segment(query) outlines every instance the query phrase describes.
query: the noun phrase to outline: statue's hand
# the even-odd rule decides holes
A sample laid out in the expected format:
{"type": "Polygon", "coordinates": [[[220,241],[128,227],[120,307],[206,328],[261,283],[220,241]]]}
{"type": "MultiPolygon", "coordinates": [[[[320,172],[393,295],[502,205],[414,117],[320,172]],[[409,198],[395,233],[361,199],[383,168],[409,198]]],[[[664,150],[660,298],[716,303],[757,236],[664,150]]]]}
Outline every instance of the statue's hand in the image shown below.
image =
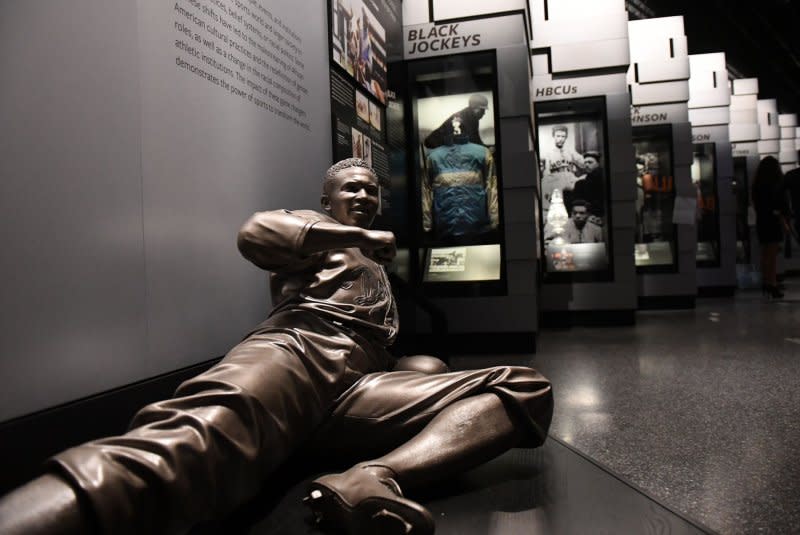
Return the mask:
{"type": "Polygon", "coordinates": [[[392,232],[375,230],[366,230],[364,233],[364,240],[360,247],[364,254],[379,263],[384,264],[390,264],[397,252],[396,247],[395,237],[392,232]]]}

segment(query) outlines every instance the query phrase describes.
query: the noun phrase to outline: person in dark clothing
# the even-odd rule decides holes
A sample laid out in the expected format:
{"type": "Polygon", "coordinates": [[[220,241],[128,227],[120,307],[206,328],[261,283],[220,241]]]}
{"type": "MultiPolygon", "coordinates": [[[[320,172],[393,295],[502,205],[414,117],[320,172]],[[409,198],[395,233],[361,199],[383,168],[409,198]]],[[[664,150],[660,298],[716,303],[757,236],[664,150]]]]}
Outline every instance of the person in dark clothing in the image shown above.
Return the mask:
{"type": "Polygon", "coordinates": [[[474,94],[469,99],[467,107],[451,115],[435,130],[425,138],[424,143],[425,148],[432,149],[447,144],[452,144],[454,136],[465,136],[468,142],[486,146],[479,135],[479,121],[485,114],[488,107],[488,100],[484,95],[474,94]]]}
{"type": "Polygon", "coordinates": [[[800,236],[800,168],[795,168],[785,174],[784,181],[785,185],[791,204],[791,209],[795,235],[796,238],[800,236]]]}
{"type": "Polygon", "coordinates": [[[565,202],[570,211],[573,199],[582,199],[589,203],[591,210],[591,215],[601,219],[605,217],[604,208],[605,193],[604,176],[604,171],[600,161],[600,154],[595,151],[590,151],[583,154],[584,164],[584,168],[586,175],[576,182],[573,190],[565,192],[565,202]]]}
{"type": "Polygon", "coordinates": [[[784,183],[784,177],[778,160],[771,156],[766,156],[759,164],[752,185],[751,197],[756,215],[756,229],[761,251],[761,264],[764,294],[777,298],[784,297],[777,285],[777,255],[787,227],[787,219],[789,210],[784,183]]]}
{"type": "Polygon", "coordinates": [[[396,255],[394,234],[369,228],[377,213],[379,189],[375,172],[361,159],[347,159],[332,166],[325,175],[320,211],[286,209],[255,213],[238,233],[238,246],[245,259],[270,272],[274,311],[210,370],[181,384],[172,399],[156,402],[139,411],[125,435],[100,439],[66,450],[47,462],[46,473],[0,499],[0,532],[4,535],[48,535],[99,532],[113,535],[183,533],[193,525],[225,514],[257,494],[272,473],[296,451],[333,458],[369,459],[342,473],[325,475],[312,481],[306,502],[323,524],[349,534],[431,535],[435,526],[430,512],[400,492],[449,476],[492,458],[513,446],[536,447],[544,442],[552,413],[551,384],[532,368],[508,366],[449,373],[439,360],[422,356],[394,359],[387,350],[397,335],[398,316],[384,265],[396,255]]]}

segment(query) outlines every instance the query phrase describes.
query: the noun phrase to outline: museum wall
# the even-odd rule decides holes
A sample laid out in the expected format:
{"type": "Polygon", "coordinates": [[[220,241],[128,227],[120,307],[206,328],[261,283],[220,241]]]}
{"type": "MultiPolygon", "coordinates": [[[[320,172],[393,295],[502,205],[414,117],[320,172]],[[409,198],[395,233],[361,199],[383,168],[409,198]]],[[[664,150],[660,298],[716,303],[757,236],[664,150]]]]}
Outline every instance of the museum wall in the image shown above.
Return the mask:
{"type": "Polygon", "coordinates": [[[270,308],[266,274],[243,260],[236,249],[236,234],[242,222],[258,209],[317,208],[321,175],[331,160],[326,4],[302,11],[286,0],[180,0],[170,3],[79,0],[67,2],[10,0],[0,4],[0,122],[0,225],[4,235],[0,273],[4,279],[0,328],[0,422],[220,356],[263,318],[270,308]]]}

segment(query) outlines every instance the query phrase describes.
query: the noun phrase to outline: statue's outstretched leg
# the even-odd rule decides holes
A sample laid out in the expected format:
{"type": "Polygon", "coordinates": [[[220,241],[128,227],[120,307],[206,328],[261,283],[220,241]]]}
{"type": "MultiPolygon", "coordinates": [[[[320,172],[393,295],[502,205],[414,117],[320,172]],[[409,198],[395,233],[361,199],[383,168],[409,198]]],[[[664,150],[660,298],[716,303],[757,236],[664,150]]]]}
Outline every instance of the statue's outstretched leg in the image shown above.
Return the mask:
{"type": "Polygon", "coordinates": [[[0,500],[0,533],[7,535],[28,535],[32,534],[61,535],[91,532],[87,517],[82,513],[77,496],[71,486],[58,476],[51,474],[47,474],[31,481],[0,500]]]}
{"type": "Polygon", "coordinates": [[[489,460],[516,445],[521,437],[521,433],[500,398],[492,393],[484,393],[455,402],[444,409],[427,424],[421,432],[404,444],[383,456],[357,465],[344,473],[324,476],[313,481],[306,502],[321,522],[331,524],[352,534],[391,533],[418,535],[433,533],[434,527],[432,516],[424,507],[402,496],[400,488],[414,488],[471,468],[489,460]]]}

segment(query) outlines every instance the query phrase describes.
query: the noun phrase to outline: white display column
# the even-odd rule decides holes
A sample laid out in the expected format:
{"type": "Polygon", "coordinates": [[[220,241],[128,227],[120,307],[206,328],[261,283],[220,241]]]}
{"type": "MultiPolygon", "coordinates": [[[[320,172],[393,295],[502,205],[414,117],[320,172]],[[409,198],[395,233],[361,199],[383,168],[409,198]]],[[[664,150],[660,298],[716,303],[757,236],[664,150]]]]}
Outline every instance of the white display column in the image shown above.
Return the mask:
{"type": "MultiPolygon", "coordinates": [[[[486,110],[479,120],[480,135],[491,154],[495,166],[500,210],[498,258],[497,280],[483,280],[480,272],[470,280],[462,275],[480,271],[480,256],[474,251],[487,246],[432,244],[428,229],[419,242],[422,290],[446,315],[449,334],[458,336],[454,343],[466,351],[479,348],[463,347],[467,343],[482,347],[494,341],[489,335],[497,334],[507,349],[516,346],[523,350],[533,350],[538,324],[537,275],[539,271],[536,249],[536,160],[533,144],[530,85],[531,65],[528,47],[530,19],[526,0],[503,0],[479,5],[473,2],[459,3],[440,0],[405,0],[403,4],[404,59],[407,71],[408,106],[404,113],[409,117],[408,150],[416,160],[413,165],[417,183],[409,186],[421,190],[423,176],[429,177],[430,161],[434,156],[428,133],[444,121],[456,128],[467,127],[469,117],[457,117],[476,97],[486,110]],[[502,282],[503,290],[485,293],[480,284],[502,282]],[[491,65],[474,70],[474,57],[483,60],[491,55],[491,65]],[[444,254],[460,255],[460,261],[449,266],[444,254]]],[[[449,145],[458,144],[458,132],[451,130],[449,145]]],[[[417,327],[423,332],[427,326],[423,320],[417,327]]]]}
{"type": "Polygon", "coordinates": [[[639,308],[694,308],[696,292],[696,264],[695,260],[696,234],[694,212],[696,198],[691,179],[692,147],[688,108],[690,67],[683,17],[677,16],[633,21],[628,22],[631,60],[627,76],[632,102],[631,111],[636,167],[635,183],[637,196],[636,200],[634,257],[637,271],[639,308]]]}
{"type": "Polygon", "coordinates": [[[798,154],[795,148],[797,124],[797,114],[779,114],[778,121],[780,129],[779,152],[779,160],[783,172],[785,173],[798,167],[798,154]]]}
{"type": "Polygon", "coordinates": [[[795,128],[795,149],[798,153],[798,158],[800,161],[800,127],[795,128]]]}
{"type": "Polygon", "coordinates": [[[757,274],[758,254],[755,232],[755,215],[750,198],[751,187],[760,159],[758,149],[758,141],[760,137],[760,126],[758,120],[758,80],[754,78],[731,80],[731,88],[730,123],[729,128],[734,170],[734,179],[733,184],[736,203],[736,232],[737,238],[736,247],[737,283],[739,288],[753,288],[760,286],[760,280],[757,274]]]}
{"type": "Polygon", "coordinates": [[[633,179],[635,175],[630,122],[630,97],[627,91],[626,73],[630,62],[627,14],[623,0],[563,0],[546,2],[531,0],[533,76],[533,99],[540,167],[541,238],[539,243],[544,271],[542,290],[542,323],[550,324],[634,323],[637,304],[636,275],[633,259],[634,218],[636,194],[633,179]]]}
{"type": "Polygon", "coordinates": [[[736,287],[736,206],[732,190],[733,164],[729,131],[731,94],[728,86],[725,53],[690,55],[691,78],[690,83],[689,117],[692,126],[693,155],[692,180],[695,186],[698,205],[696,217],[697,223],[697,282],[699,295],[733,295],[736,287]]]}
{"type": "Polygon", "coordinates": [[[778,108],[776,99],[758,99],[757,104],[758,120],[760,128],[760,135],[758,143],[759,160],[767,156],[772,156],[779,160],[780,154],[780,128],[778,116],[778,108]]]}

